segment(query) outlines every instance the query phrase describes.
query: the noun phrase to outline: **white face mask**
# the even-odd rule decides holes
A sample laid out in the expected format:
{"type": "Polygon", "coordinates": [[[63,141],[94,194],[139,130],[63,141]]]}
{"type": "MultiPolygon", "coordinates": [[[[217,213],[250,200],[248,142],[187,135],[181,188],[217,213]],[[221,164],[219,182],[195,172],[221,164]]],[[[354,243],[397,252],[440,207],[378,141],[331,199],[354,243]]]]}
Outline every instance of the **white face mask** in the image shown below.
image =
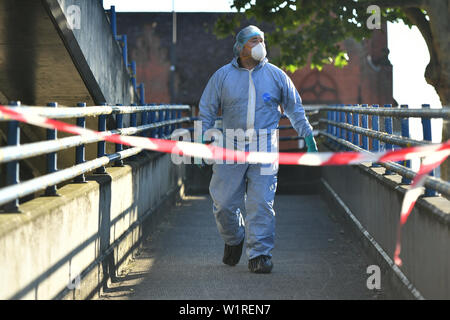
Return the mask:
{"type": "Polygon", "coordinates": [[[251,57],[257,61],[261,61],[265,58],[267,53],[265,47],[261,42],[259,43],[251,49],[251,57]]]}

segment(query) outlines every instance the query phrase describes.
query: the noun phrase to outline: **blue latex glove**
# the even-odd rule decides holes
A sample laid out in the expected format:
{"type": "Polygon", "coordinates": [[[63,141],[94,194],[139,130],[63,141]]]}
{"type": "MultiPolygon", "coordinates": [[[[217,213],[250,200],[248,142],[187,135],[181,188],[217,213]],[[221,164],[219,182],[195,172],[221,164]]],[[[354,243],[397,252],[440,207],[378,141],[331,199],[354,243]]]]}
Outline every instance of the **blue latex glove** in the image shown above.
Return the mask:
{"type": "Polygon", "coordinates": [[[318,152],[318,149],[314,138],[312,134],[310,134],[304,138],[307,148],[307,152],[318,152]]]}

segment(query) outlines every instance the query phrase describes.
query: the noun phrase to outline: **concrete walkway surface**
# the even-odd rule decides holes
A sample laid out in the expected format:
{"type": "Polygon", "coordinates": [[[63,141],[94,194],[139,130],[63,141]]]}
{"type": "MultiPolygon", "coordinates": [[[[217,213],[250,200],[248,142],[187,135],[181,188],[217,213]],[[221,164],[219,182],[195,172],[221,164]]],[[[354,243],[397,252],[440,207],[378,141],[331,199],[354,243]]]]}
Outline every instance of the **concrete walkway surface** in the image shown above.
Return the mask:
{"type": "Polygon", "coordinates": [[[375,263],[365,255],[361,245],[345,227],[333,219],[328,207],[319,195],[277,195],[275,200],[276,222],[276,240],[273,255],[274,268],[271,274],[253,274],[248,271],[248,260],[244,251],[239,264],[233,267],[222,264],[223,242],[217,230],[212,211],[212,202],[209,195],[185,198],[180,205],[168,212],[156,231],[145,241],[142,250],[127,266],[116,282],[112,283],[100,299],[161,299],[170,300],[231,299],[236,300],[346,299],[387,299],[389,290],[382,278],[380,290],[369,290],[366,283],[368,278],[367,267],[375,263]]]}

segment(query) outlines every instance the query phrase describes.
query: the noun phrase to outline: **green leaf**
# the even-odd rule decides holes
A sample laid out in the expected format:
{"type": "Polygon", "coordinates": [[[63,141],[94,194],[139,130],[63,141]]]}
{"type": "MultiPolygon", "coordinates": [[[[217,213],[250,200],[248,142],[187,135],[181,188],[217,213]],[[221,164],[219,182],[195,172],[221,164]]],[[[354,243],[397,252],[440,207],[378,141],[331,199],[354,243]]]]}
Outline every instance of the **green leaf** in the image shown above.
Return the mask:
{"type": "Polygon", "coordinates": [[[337,67],[342,68],[347,65],[348,65],[348,56],[346,52],[341,51],[334,59],[334,65],[337,67]]]}
{"type": "Polygon", "coordinates": [[[286,66],[285,65],[285,70],[291,73],[294,73],[298,68],[298,66],[296,65],[291,64],[286,66]]]}
{"type": "MultiPolygon", "coordinates": [[[[370,38],[374,32],[366,27],[366,22],[370,14],[366,12],[370,0],[322,0],[318,1],[302,0],[234,0],[232,7],[245,14],[232,14],[218,20],[215,27],[214,32],[221,37],[232,36],[240,28],[241,18],[255,19],[257,23],[261,22],[273,24],[274,28],[266,32],[266,41],[271,47],[278,48],[276,57],[272,60],[288,71],[293,72],[297,69],[304,66],[310,61],[311,68],[321,70],[323,66],[329,64],[341,68],[348,64],[348,56],[336,45],[347,39],[352,38],[358,41],[370,38]]],[[[382,7],[382,20],[387,21],[396,21],[403,20],[408,25],[412,25],[400,8],[382,7]]]]}

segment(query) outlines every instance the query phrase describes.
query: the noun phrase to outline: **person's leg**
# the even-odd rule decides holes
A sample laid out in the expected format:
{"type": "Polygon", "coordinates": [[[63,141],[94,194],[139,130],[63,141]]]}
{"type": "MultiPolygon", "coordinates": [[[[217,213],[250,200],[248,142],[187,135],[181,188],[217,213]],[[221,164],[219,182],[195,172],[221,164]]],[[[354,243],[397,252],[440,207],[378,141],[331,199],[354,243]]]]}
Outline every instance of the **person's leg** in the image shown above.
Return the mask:
{"type": "Polygon", "coordinates": [[[272,256],[271,251],[274,247],[275,225],[275,212],[273,208],[275,195],[277,184],[277,170],[267,170],[270,165],[254,164],[250,164],[246,174],[248,183],[247,188],[245,229],[246,227],[247,246],[246,253],[250,260],[259,256],[272,256]]]}
{"type": "Polygon", "coordinates": [[[213,164],[213,174],[211,180],[209,189],[213,202],[213,211],[219,232],[226,244],[230,246],[235,246],[240,244],[244,238],[245,234],[244,220],[241,212],[244,208],[245,182],[245,174],[248,164],[213,164]]]}

